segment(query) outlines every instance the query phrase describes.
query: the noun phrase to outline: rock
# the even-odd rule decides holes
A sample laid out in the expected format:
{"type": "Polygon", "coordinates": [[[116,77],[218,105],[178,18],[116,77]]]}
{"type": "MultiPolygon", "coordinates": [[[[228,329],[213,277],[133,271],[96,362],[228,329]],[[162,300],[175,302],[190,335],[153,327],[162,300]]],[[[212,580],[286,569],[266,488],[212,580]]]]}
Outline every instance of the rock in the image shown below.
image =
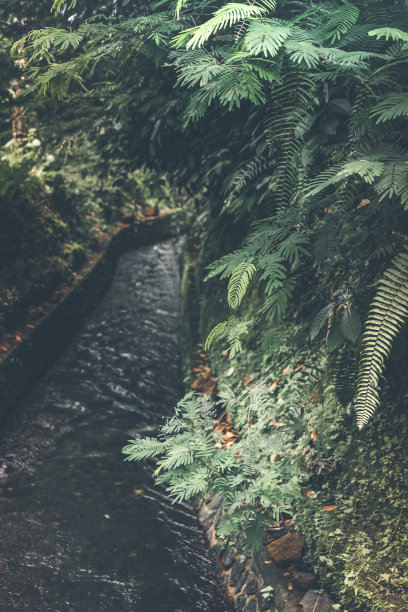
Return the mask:
{"type": "Polygon", "coordinates": [[[208,512],[207,508],[204,506],[200,509],[199,516],[199,520],[200,524],[204,526],[205,529],[207,529],[211,526],[212,522],[212,514],[208,512]]]}
{"type": "Polygon", "coordinates": [[[299,572],[294,573],[293,579],[293,583],[297,588],[301,590],[306,591],[312,588],[316,581],[316,577],[314,574],[307,572],[299,572]]]}
{"type": "Polygon", "coordinates": [[[257,593],[258,589],[258,584],[256,580],[254,578],[247,583],[245,587],[245,591],[247,594],[248,595],[253,595],[257,593]]]}
{"type": "Polygon", "coordinates": [[[304,596],[302,600],[302,608],[303,612],[336,612],[333,607],[331,599],[325,594],[319,594],[312,590],[309,590],[304,596]]]}
{"type": "Polygon", "coordinates": [[[269,554],[276,563],[281,564],[290,563],[301,559],[303,547],[304,547],[305,539],[303,535],[294,533],[289,533],[284,536],[268,544],[267,546],[269,554]]]}
{"type": "Polygon", "coordinates": [[[247,580],[248,576],[248,571],[244,571],[242,574],[240,579],[236,586],[236,591],[239,593],[242,589],[247,580]]]}
{"type": "Polygon", "coordinates": [[[257,598],[258,600],[258,607],[261,612],[266,612],[270,609],[272,605],[273,599],[268,597],[263,597],[261,593],[259,593],[257,598]]]}
{"type": "Polygon", "coordinates": [[[232,548],[228,548],[223,559],[223,563],[222,563],[225,569],[227,570],[231,568],[235,560],[236,555],[232,548]]]}
{"type": "Polygon", "coordinates": [[[209,509],[214,510],[215,510],[222,504],[223,500],[224,499],[220,496],[216,494],[215,494],[211,501],[209,505],[209,509]]]}
{"type": "Polygon", "coordinates": [[[233,564],[230,576],[230,582],[231,586],[237,586],[237,585],[242,574],[245,568],[245,565],[239,561],[237,561],[233,564]]]}
{"type": "Polygon", "coordinates": [[[244,608],[243,607],[243,612],[257,612],[257,603],[255,599],[253,598],[249,600],[248,599],[244,608]]]}
{"type": "Polygon", "coordinates": [[[228,574],[224,574],[221,579],[221,583],[225,591],[227,590],[228,584],[228,574]]]}
{"type": "Polygon", "coordinates": [[[216,561],[219,556],[220,550],[220,549],[219,545],[216,544],[210,548],[209,553],[210,558],[214,561],[216,561]]]}

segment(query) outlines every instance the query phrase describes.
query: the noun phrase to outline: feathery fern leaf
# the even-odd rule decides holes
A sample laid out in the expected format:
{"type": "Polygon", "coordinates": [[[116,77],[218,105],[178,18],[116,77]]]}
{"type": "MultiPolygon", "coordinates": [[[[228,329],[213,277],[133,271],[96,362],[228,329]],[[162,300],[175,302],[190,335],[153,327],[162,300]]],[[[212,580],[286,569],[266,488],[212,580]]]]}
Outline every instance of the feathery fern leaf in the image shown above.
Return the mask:
{"type": "Polygon", "coordinates": [[[371,112],[371,116],[375,118],[377,124],[402,116],[408,116],[408,93],[392,93],[385,97],[383,101],[377,104],[375,108],[371,112]]]}
{"type": "Polygon", "coordinates": [[[261,6],[239,3],[228,3],[214,13],[213,17],[202,24],[188,29],[175,36],[173,40],[175,48],[186,45],[187,49],[203,46],[205,42],[220,30],[230,27],[239,22],[252,17],[260,17],[267,12],[267,8],[261,6]]]}
{"type": "Polygon", "coordinates": [[[357,388],[354,400],[354,405],[357,417],[357,424],[360,429],[366,425],[380,404],[378,387],[380,378],[383,374],[385,362],[389,355],[393,341],[408,318],[408,252],[404,251],[395,257],[390,266],[385,272],[376,295],[373,300],[365,327],[357,381],[357,388]]]}
{"type": "Polygon", "coordinates": [[[246,261],[239,264],[234,270],[231,276],[228,287],[228,302],[231,308],[236,309],[242,301],[248,287],[250,281],[256,270],[254,264],[250,261],[246,261]]]}

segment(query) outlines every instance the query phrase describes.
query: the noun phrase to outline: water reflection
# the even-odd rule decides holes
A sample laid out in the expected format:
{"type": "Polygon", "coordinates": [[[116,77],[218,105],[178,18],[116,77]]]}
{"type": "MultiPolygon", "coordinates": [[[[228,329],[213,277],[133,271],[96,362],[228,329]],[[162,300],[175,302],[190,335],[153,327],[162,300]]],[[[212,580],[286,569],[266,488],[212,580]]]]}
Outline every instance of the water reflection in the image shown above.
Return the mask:
{"type": "Polygon", "coordinates": [[[1,446],[0,511],[0,535],[2,551],[0,562],[0,611],[19,610],[64,612],[81,611],[189,612],[198,611],[226,612],[229,608],[224,600],[192,509],[187,504],[172,506],[163,491],[152,486],[149,466],[123,462],[120,449],[134,434],[154,431],[182,393],[178,360],[177,333],[179,305],[179,281],[176,247],[171,241],[162,244],[128,253],[121,258],[111,290],[54,367],[22,403],[11,419],[1,446]]]}

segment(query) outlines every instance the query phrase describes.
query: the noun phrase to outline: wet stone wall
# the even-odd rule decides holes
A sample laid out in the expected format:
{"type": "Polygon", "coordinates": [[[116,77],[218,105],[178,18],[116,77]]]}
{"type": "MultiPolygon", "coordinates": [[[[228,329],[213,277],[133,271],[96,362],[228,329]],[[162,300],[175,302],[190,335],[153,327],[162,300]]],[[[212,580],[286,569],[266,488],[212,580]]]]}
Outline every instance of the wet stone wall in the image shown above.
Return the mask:
{"type": "Polygon", "coordinates": [[[209,556],[218,564],[220,578],[236,612],[335,612],[336,610],[327,594],[322,591],[318,592],[316,578],[304,558],[304,537],[292,531],[282,530],[276,533],[276,537],[254,554],[240,550],[237,544],[216,536],[216,531],[223,514],[223,499],[217,495],[209,495],[197,503],[198,517],[210,547],[209,556]]]}

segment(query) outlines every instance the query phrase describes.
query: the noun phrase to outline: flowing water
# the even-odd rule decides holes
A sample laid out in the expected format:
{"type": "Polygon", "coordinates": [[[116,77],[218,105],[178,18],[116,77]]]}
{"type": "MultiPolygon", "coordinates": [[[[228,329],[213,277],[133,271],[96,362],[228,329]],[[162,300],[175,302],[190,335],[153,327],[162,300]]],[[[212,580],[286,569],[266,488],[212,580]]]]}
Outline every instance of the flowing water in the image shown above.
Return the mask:
{"type": "Polygon", "coordinates": [[[176,244],[170,241],[129,252],[120,259],[111,289],[54,366],[14,412],[0,445],[1,466],[0,481],[0,611],[98,612],[107,610],[118,612],[225,612],[229,609],[216,579],[216,571],[210,560],[192,508],[188,504],[173,506],[162,490],[153,487],[150,473],[153,465],[124,462],[120,450],[131,436],[152,432],[182,394],[178,355],[177,334],[179,306],[179,278],[176,244]]]}

